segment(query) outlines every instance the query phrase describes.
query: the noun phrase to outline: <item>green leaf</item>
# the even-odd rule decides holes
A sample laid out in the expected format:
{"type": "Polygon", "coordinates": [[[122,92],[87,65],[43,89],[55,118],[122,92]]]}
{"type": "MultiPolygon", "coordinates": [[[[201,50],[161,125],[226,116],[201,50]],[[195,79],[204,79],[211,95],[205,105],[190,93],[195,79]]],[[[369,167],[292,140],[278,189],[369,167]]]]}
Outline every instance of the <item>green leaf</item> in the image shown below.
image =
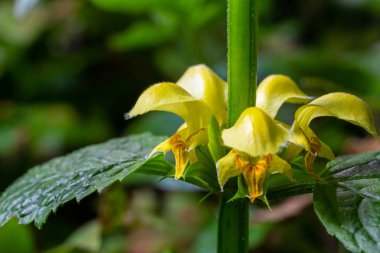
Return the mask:
{"type": "Polygon", "coordinates": [[[229,201],[229,202],[234,201],[239,199],[243,199],[247,198],[248,193],[246,185],[244,180],[243,175],[239,175],[237,178],[237,190],[235,194],[229,201]]]}
{"type": "Polygon", "coordinates": [[[161,1],[153,0],[138,0],[140,1],[132,0],[91,0],[92,3],[99,8],[109,11],[130,14],[140,14],[150,12],[154,9],[167,8],[167,6],[175,6],[179,4],[175,2],[177,1],[165,0],[159,0],[161,1]]]}
{"type": "Polygon", "coordinates": [[[156,46],[165,42],[169,40],[173,37],[174,31],[170,27],[154,23],[148,22],[140,22],[132,25],[126,30],[112,36],[109,42],[112,48],[118,50],[124,50],[126,51],[131,50],[142,49],[156,46]]]}
{"type": "Polygon", "coordinates": [[[88,223],[87,223],[74,232],[67,240],[66,244],[68,245],[75,246],[79,248],[87,250],[91,252],[99,252],[101,245],[101,226],[99,222],[97,221],[92,221],[88,223]]]}
{"type": "Polygon", "coordinates": [[[185,171],[183,178],[184,181],[201,187],[208,190],[212,192],[219,192],[220,188],[217,180],[216,169],[215,164],[207,147],[205,146],[199,146],[196,150],[196,154],[198,161],[188,167],[185,171]]]}
{"type": "Polygon", "coordinates": [[[100,191],[116,181],[121,181],[126,178],[129,174],[145,167],[149,168],[153,167],[157,170],[163,170],[170,171],[173,167],[163,159],[163,155],[157,155],[146,160],[146,156],[152,150],[154,146],[161,142],[164,138],[145,133],[143,134],[120,138],[111,140],[105,143],[91,146],[81,149],[63,157],[54,159],[40,166],[36,166],[15,182],[0,196],[0,226],[13,217],[17,217],[20,223],[25,224],[34,221],[35,225],[40,228],[43,224],[51,212],[55,212],[59,206],[75,198],[78,201],[96,191],[100,191]]]}
{"type": "Polygon", "coordinates": [[[30,227],[25,225],[18,225],[16,220],[12,220],[4,226],[0,228],[0,246],[1,252],[23,253],[24,252],[32,253],[36,252],[36,248],[35,243],[33,239],[33,235],[32,231],[30,227]]]}
{"type": "Polygon", "coordinates": [[[154,0],[131,1],[129,1],[131,0],[92,0],[91,2],[99,8],[111,11],[130,13],[138,13],[146,11],[147,7],[149,9],[150,5],[154,0]]]}
{"type": "Polygon", "coordinates": [[[260,222],[262,223],[254,224],[250,224],[249,229],[250,230],[249,237],[249,247],[250,249],[258,247],[260,244],[264,242],[272,228],[275,226],[272,222],[260,222]]]}
{"type": "Polygon", "coordinates": [[[376,151],[354,156],[349,156],[341,157],[334,161],[328,163],[329,172],[322,182],[317,184],[314,193],[314,208],[319,218],[329,233],[339,239],[346,248],[353,252],[380,252],[380,156],[380,152],[376,151]]]}
{"type": "Polygon", "coordinates": [[[213,116],[209,125],[208,126],[208,136],[209,140],[208,147],[210,151],[210,153],[215,163],[225,155],[226,155],[226,149],[223,145],[223,141],[221,137],[221,129],[215,117],[213,116]]]}
{"type": "Polygon", "coordinates": [[[71,234],[67,240],[63,244],[48,250],[43,253],[65,253],[88,252],[99,252],[101,245],[101,226],[97,220],[93,220],[83,225],[71,234]]]}

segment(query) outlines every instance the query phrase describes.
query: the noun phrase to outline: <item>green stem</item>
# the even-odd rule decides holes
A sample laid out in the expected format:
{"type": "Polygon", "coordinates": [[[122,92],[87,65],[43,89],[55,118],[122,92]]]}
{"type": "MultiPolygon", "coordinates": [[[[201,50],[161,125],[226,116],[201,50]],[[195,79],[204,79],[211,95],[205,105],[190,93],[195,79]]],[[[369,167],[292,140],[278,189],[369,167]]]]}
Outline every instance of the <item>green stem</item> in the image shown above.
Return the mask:
{"type": "Polygon", "coordinates": [[[244,253],[248,252],[248,241],[249,207],[249,202],[245,199],[241,199],[230,202],[227,201],[233,197],[227,194],[223,194],[220,200],[221,202],[219,214],[218,233],[218,253],[244,253]]]}
{"type": "Polygon", "coordinates": [[[228,82],[229,86],[228,95],[228,125],[231,127],[245,108],[255,105],[255,97],[257,82],[257,60],[258,42],[257,38],[258,30],[258,0],[228,0],[228,82]]]}
{"type": "MultiPolygon", "coordinates": [[[[228,82],[229,86],[228,95],[228,127],[232,126],[238,118],[242,111],[251,106],[255,106],[255,97],[257,82],[257,56],[258,44],[257,40],[258,30],[258,0],[228,0],[228,82]]],[[[244,253],[248,252],[248,244],[249,204],[248,199],[244,199],[227,202],[233,197],[229,194],[225,193],[221,195],[218,232],[218,253],[244,253]]]]}

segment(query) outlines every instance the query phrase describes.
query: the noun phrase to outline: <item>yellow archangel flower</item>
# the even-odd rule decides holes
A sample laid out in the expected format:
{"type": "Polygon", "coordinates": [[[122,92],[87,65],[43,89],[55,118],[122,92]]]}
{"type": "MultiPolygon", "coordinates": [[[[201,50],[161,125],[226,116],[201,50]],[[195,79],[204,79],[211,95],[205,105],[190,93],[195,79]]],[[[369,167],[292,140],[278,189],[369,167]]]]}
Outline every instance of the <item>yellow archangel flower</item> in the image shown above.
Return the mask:
{"type": "Polygon", "coordinates": [[[237,176],[242,173],[248,189],[248,197],[252,203],[257,198],[263,195],[263,186],[267,173],[284,173],[286,176],[291,177],[291,165],[275,154],[279,149],[288,139],[290,134],[289,130],[289,126],[274,119],[279,109],[284,102],[297,103],[308,103],[312,98],[304,94],[290,78],[280,75],[274,75],[268,77],[262,81],[257,90],[256,95],[256,106],[248,108],[242,112],[235,125],[228,129],[223,130],[222,137],[224,144],[232,149],[228,154],[217,162],[218,181],[222,189],[226,182],[231,178],[237,176]]]}
{"type": "Polygon", "coordinates": [[[221,126],[226,122],[226,102],[227,84],[210,69],[204,65],[198,65],[189,68],[179,80],[177,83],[166,82],[155,84],[144,91],[138,99],[135,105],[126,117],[129,118],[146,113],[150,111],[166,111],[179,115],[185,122],[178,130],[175,134],[154,148],[151,155],[157,152],[167,152],[172,150],[176,161],[175,174],[175,178],[178,179],[182,176],[186,167],[190,160],[195,160],[195,149],[198,145],[207,144],[208,141],[206,129],[213,115],[221,126]]]}
{"type": "Polygon", "coordinates": [[[312,164],[317,156],[325,158],[330,160],[334,159],[334,155],[330,148],[318,138],[309,126],[312,120],[318,117],[332,116],[349,122],[363,128],[369,133],[375,137],[377,134],[371,113],[364,101],[350,94],[339,92],[335,92],[319,97],[308,104],[301,107],[296,111],[295,118],[291,131],[291,135],[289,141],[299,146],[301,148],[293,150],[295,156],[304,148],[307,152],[305,159],[305,165],[307,169],[311,174],[315,175],[312,168],[312,164]]]}

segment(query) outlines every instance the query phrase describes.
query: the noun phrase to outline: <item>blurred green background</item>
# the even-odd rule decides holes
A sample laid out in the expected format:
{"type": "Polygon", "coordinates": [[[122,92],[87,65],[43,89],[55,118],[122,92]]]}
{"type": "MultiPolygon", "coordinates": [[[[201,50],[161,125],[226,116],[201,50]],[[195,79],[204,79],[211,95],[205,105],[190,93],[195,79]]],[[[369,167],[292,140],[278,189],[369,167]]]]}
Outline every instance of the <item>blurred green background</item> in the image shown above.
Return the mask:
{"type": "MultiPolygon", "coordinates": [[[[177,80],[189,65],[205,63],[221,76],[226,78],[226,0],[43,0],[24,17],[14,18],[14,1],[0,0],[0,192],[32,166],[87,145],[104,141],[110,138],[146,131],[168,135],[174,132],[181,122],[176,116],[164,113],[152,113],[127,122],[122,118],[146,87],[156,82],[177,80]]],[[[204,253],[215,252],[217,200],[214,196],[200,202],[205,193],[191,187],[176,184],[168,180],[135,176],[127,181],[113,186],[100,195],[85,199],[81,204],[69,203],[53,214],[40,232],[31,225],[18,225],[12,221],[0,230],[0,252],[41,252],[59,253],[80,252],[101,252],[164,253],[185,252],[204,253]]],[[[380,124],[380,1],[374,0],[266,0],[260,2],[260,35],[259,78],[276,73],[289,75],[309,94],[316,96],[335,91],[347,91],[363,98],[373,111],[378,129],[380,124]]],[[[251,211],[256,214],[251,225],[255,232],[250,239],[251,248],[256,252],[346,252],[335,240],[328,236],[313,213],[310,196],[306,195],[274,205],[272,213],[255,206],[251,211]]],[[[361,152],[372,149],[380,149],[379,141],[370,140],[361,129],[334,119],[322,119],[312,123],[321,138],[331,145],[336,154],[361,152]]],[[[282,119],[291,123],[294,106],[285,106],[280,114],[282,119]]],[[[20,13],[32,0],[19,0],[16,10],[20,13]]]]}

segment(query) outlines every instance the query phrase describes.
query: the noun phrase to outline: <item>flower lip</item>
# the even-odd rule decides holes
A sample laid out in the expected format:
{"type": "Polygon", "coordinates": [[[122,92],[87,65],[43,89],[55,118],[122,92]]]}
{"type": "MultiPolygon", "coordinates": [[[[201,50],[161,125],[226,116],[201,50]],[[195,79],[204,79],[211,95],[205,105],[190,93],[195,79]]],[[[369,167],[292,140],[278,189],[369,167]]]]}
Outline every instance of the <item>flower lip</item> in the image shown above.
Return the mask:
{"type": "Polygon", "coordinates": [[[233,127],[223,130],[222,137],[225,145],[227,146],[246,153],[253,157],[276,153],[281,145],[286,141],[289,135],[289,131],[276,122],[260,109],[255,107],[250,107],[243,111],[239,118],[233,127]]]}
{"type": "Polygon", "coordinates": [[[250,157],[248,154],[232,149],[229,153],[220,159],[217,163],[217,171],[218,181],[222,191],[225,184],[231,178],[242,174],[248,187],[248,197],[252,203],[257,198],[264,194],[264,188],[263,186],[268,171],[271,174],[282,173],[289,178],[292,179],[291,167],[288,163],[276,155],[275,154],[271,154],[255,157],[250,157]]]}

